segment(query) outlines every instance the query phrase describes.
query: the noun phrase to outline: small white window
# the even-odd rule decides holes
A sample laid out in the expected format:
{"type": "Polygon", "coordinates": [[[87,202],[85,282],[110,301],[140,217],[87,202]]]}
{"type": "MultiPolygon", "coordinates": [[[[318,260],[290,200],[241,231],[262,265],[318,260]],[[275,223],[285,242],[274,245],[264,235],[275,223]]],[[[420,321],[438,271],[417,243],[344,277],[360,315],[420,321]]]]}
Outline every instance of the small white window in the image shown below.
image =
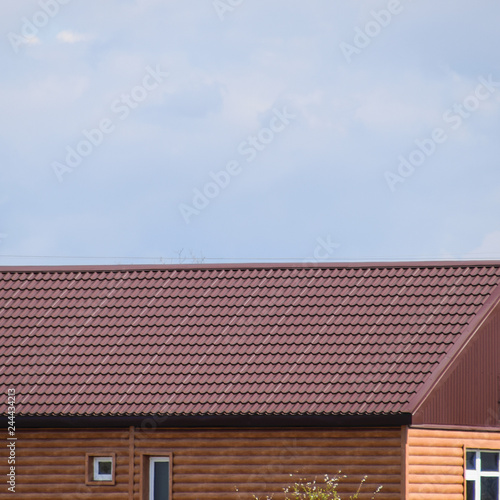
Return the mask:
{"type": "Polygon", "coordinates": [[[500,500],[500,451],[486,450],[466,450],[466,470],[465,474],[466,484],[466,500],[500,500]]]}
{"type": "Polygon", "coordinates": [[[96,481],[113,481],[113,457],[94,457],[93,480],[96,481]]]}
{"type": "Polygon", "coordinates": [[[86,453],[85,458],[85,484],[89,486],[114,486],[116,483],[115,479],[116,473],[116,453],[114,452],[101,450],[101,451],[86,453]]]}

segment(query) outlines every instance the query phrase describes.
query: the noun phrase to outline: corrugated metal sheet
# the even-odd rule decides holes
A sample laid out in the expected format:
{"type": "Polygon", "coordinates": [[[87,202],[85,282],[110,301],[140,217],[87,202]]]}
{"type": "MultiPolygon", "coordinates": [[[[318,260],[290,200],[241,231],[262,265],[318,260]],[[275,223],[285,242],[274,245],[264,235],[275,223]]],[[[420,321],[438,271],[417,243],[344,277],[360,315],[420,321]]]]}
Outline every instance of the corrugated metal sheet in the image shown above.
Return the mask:
{"type": "Polygon", "coordinates": [[[500,426],[500,305],[491,314],[454,364],[450,366],[446,375],[433,391],[429,399],[416,414],[414,418],[414,423],[438,424],[451,425],[456,424],[485,427],[500,426]]]}
{"type": "Polygon", "coordinates": [[[154,413],[174,415],[226,414],[383,414],[405,412],[410,398],[416,394],[500,284],[500,263],[480,263],[349,265],[165,266],[154,269],[137,267],[45,269],[5,269],[0,272],[0,383],[17,389],[19,415],[144,415],[154,413]]]}

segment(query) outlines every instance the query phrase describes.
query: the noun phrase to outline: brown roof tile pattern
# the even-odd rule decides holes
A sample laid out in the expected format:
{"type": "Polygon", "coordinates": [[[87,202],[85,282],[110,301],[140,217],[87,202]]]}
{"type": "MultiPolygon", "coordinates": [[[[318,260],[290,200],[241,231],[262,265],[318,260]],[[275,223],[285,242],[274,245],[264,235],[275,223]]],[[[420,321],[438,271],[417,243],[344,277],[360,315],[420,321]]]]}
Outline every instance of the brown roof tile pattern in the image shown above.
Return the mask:
{"type": "Polygon", "coordinates": [[[18,415],[131,415],[338,414],[400,414],[500,282],[500,263],[435,265],[425,264],[330,265],[164,266],[153,269],[144,267],[0,269],[0,386],[15,388],[18,395],[18,415]]]}

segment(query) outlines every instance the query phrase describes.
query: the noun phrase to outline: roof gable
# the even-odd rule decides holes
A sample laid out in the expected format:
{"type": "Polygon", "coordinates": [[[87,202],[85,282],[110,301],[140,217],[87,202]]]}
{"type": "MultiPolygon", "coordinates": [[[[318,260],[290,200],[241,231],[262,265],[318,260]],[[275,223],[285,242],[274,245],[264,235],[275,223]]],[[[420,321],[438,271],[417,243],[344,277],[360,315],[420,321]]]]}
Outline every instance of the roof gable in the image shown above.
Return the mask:
{"type": "Polygon", "coordinates": [[[414,399],[426,395],[412,408],[414,415],[413,423],[417,424],[450,425],[458,425],[481,427],[500,427],[500,305],[497,292],[491,298],[497,295],[496,302],[489,299],[490,305],[484,315],[480,315],[480,321],[474,322],[465,330],[463,342],[459,342],[449,354],[449,362],[443,364],[443,370],[436,373],[414,399]],[[425,393],[426,385],[431,388],[425,393]],[[469,328],[471,332],[467,335],[469,328]]]}
{"type": "Polygon", "coordinates": [[[277,415],[324,414],[335,415],[394,414],[412,411],[411,404],[454,349],[469,325],[476,320],[500,284],[500,263],[423,264],[192,266],[10,269],[0,272],[1,384],[16,387],[19,395],[18,412],[25,415],[277,415]]]}

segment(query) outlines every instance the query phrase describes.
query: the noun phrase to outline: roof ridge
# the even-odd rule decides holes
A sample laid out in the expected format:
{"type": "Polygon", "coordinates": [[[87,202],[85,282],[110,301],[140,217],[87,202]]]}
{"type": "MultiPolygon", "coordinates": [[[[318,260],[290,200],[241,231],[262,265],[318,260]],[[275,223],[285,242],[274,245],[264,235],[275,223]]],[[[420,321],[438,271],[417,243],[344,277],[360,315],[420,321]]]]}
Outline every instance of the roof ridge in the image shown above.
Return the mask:
{"type": "Polygon", "coordinates": [[[72,272],[83,271],[88,272],[93,271],[97,272],[112,271],[139,271],[184,270],[199,270],[246,269],[339,269],[345,268],[349,269],[356,268],[360,269],[369,268],[424,268],[428,267],[437,268],[476,267],[500,267],[500,260],[456,260],[444,261],[434,260],[432,261],[390,261],[344,262],[301,262],[281,263],[277,262],[259,263],[217,263],[169,264],[123,264],[104,265],[98,264],[66,266],[55,265],[35,266],[0,266],[0,273],[15,272],[30,272],[34,273],[45,272],[72,272]]]}

